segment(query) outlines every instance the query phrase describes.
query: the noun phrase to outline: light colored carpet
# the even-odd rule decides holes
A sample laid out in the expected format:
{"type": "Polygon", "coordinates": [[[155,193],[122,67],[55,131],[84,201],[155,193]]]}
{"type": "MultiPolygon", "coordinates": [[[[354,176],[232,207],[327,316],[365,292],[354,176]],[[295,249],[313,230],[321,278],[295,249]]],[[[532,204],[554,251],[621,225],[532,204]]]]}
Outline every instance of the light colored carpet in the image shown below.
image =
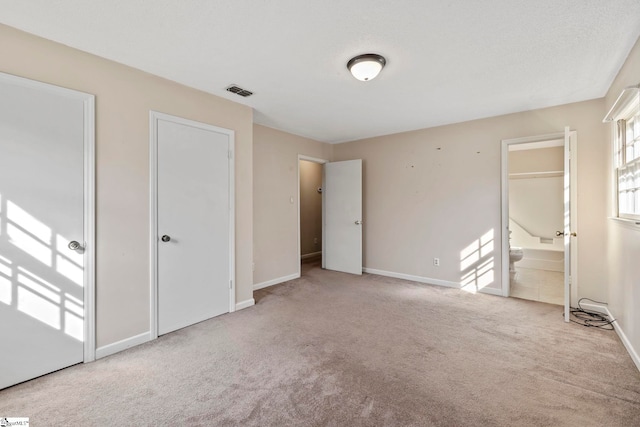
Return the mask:
{"type": "Polygon", "coordinates": [[[189,327],[129,350],[86,365],[78,365],[0,392],[0,416],[29,416],[33,426],[182,425],[303,426],[640,426],[640,376],[615,333],[563,323],[561,306],[471,293],[371,275],[359,277],[322,270],[312,265],[300,279],[256,292],[257,306],[189,327]]]}

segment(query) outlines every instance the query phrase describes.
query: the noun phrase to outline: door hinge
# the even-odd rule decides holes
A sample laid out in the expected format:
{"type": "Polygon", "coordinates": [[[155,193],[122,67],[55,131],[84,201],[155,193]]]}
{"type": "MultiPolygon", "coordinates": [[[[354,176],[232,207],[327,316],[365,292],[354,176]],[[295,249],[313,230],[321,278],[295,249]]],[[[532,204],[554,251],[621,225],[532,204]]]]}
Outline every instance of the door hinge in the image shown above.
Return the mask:
{"type": "Polygon", "coordinates": [[[229,281],[230,289],[233,289],[233,280],[231,280],[229,281]]]}
{"type": "Polygon", "coordinates": [[[228,158],[229,160],[233,159],[233,154],[231,150],[228,150],[228,158]]]}

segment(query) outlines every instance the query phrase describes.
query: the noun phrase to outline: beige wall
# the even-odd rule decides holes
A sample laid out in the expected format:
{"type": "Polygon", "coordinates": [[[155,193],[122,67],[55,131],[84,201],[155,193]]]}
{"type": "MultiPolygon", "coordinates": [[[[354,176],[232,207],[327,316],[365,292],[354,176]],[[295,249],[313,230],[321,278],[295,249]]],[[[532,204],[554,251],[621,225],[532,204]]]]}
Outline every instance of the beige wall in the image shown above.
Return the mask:
{"type": "Polygon", "coordinates": [[[340,144],[334,146],[334,160],[364,159],[364,265],[369,268],[457,283],[468,273],[475,273],[481,262],[493,260],[493,279],[487,287],[500,290],[501,203],[500,176],[501,140],[560,132],[568,125],[578,133],[578,225],[576,229],[580,237],[578,241],[579,295],[597,299],[606,297],[603,241],[604,237],[606,210],[604,203],[606,192],[605,166],[601,159],[606,156],[605,127],[601,124],[603,105],[602,99],[397,134],[340,144]],[[479,264],[462,260],[485,234],[484,244],[493,239],[493,251],[486,245],[479,264]],[[441,267],[433,266],[433,257],[440,257],[441,267]]]}
{"type": "Polygon", "coordinates": [[[564,147],[548,147],[545,148],[509,151],[509,173],[527,173],[564,171],[564,147]]]}
{"type": "MultiPolygon", "coordinates": [[[[607,282],[609,291],[606,299],[600,300],[609,302],[609,309],[626,335],[636,352],[640,352],[640,262],[640,227],[635,225],[614,220],[607,220],[607,257],[608,273],[607,282]]],[[[621,70],[607,93],[601,116],[604,117],[619,95],[624,87],[640,84],[640,38],[635,45],[621,70]]],[[[612,124],[606,124],[607,155],[602,158],[603,166],[607,168],[606,182],[608,191],[606,215],[613,215],[614,209],[614,172],[612,167],[613,135],[612,124]]]]}
{"type": "Polygon", "coordinates": [[[309,161],[301,160],[299,165],[300,183],[300,239],[301,255],[313,254],[322,251],[322,194],[318,192],[318,188],[322,187],[322,177],[323,167],[321,164],[309,161]]]}
{"type": "MultiPolygon", "coordinates": [[[[509,173],[513,174],[549,172],[557,172],[556,176],[543,175],[527,176],[517,175],[509,177],[509,217],[516,222],[533,237],[555,238],[555,231],[563,229],[564,198],[563,191],[564,147],[550,147],[546,148],[509,151],[509,173]]],[[[515,232],[511,235],[511,246],[518,246],[529,248],[527,244],[531,239],[518,240],[519,234],[515,232]]],[[[534,248],[553,250],[553,245],[541,244],[539,240],[535,244],[534,248]]],[[[563,239],[557,238],[557,244],[563,239]]]]}
{"type": "Polygon", "coordinates": [[[298,154],[326,160],[331,160],[332,145],[322,143],[259,125],[254,125],[253,139],[254,165],[253,179],[254,183],[253,219],[254,223],[254,283],[258,285],[298,274],[300,267],[300,255],[298,248],[298,154]]]}
{"type": "Polygon", "coordinates": [[[0,71],[96,95],[97,266],[97,314],[97,346],[101,347],[149,331],[149,110],[154,110],[235,130],[236,170],[236,256],[237,302],[252,298],[252,110],[248,107],[219,98],[83,52],[0,25],[0,71]]]}
{"type": "MultiPolygon", "coordinates": [[[[541,177],[543,178],[509,179],[509,217],[526,230],[532,237],[555,238],[555,231],[564,229],[564,206],[563,177],[541,177]]],[[[512,239],[511,246],[528,246],[523,242],[512,239]]],[[[552,249],[551,245],[546,249],[552,249]]]]}

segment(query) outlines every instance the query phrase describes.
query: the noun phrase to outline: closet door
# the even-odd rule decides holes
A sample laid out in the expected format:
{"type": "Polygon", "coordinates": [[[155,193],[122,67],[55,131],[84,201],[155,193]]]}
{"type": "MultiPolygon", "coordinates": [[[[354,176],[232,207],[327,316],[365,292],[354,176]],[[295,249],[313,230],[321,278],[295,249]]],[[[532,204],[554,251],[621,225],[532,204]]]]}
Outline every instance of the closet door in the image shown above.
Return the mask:
{"type": "Polygon", "coordinates": [[[157,141],[157,233],[158,333],[164,334],[230,311],[232,280],[232,222],[230,177],[231,173],[231,132],[226,130],[162,114],[155,122],[157,141]]]}
{"type": "Polygon", "coordinates": [[[87,283],[84,272],[86,251],[85,220],[85,145],[87,134],[86,102],[93,104],[93,96],[15,77],[0,74],[0,340],[0,389],[84,361],[85,319],[84,293],[87,283]]]}
{"type": "Polygon", "coordinates": [[[355,160],[325,163],[324,175],[323,194],[324,200],[324,212],[323,267],[327,269],[361,275],[362,271],[362,159],[355,160]]]}

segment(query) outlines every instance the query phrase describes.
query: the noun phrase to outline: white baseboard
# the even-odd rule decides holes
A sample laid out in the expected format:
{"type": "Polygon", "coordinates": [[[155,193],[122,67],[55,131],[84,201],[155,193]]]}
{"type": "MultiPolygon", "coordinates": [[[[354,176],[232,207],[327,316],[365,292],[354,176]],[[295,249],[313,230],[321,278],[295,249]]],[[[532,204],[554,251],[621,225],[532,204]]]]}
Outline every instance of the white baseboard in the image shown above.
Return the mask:
{"type": "Polygon", "coordinates": [[[460,289],[460,284],[455,282],[447,281],[419,276],[381,270],[364,267],[362,272],[373,274],[389,277],[413,281],[423,283],[441,286],[456,288],[460,289]]]}
{"type": "MultiPolygon", "coordinates": [[[[105,346],[100,347],[96,349],[96,359],[98,359],[106,357],[135,346],[151,341],[151,336],[150,332],[146,332],[105,346]]],[[[235,307],[236,311],[255,305],[255,300],[252,298],[247,300],[237,303],[235,307]]]]}
{"type": "MultiPolygon", "coordinates": [[[[363,267],[363,272],[373,274],[389,277],[413,281],[421,283],[454,288],[458,289],[462,289],[462,285],[458,282],[448,281],[420,276],[411,275],[402,273],[393,272],[363,267]]],[[[484,288],[479,290],[478,292],[495,295],[502,296],[502,289],[484,288]]]]}
{"type": "Polygon", "coordinates": [[[601,305],[599,304],[585,303],[581,303],[580,306],[585,309],[591,311],[592,311],[606,315],[610,317],[611,319],[611,316],[606,306],[601,305]]]}
{"type": "Polygon", "coordinates": [[[96,349],[96,360],[119,352],[127,349],[147,342],[151,340],[150,332],[146,332],[141,334],[128,338],[122,340],[105,346],[100,347],[96,349]]]}
{"type": "Polygon", "coordinates": [[[253,286],[253,291],[257,290],[278,284],[291,280],[295,279],[300,277],[300,273],[295,273],[290,275],[266,281],[261,283],[255,284],[253,286]]]}
{"type": "MultiPolygon", "coordinates": [[[[640,372],[640,358],[629,339],[627,337],[623,330],[617,322],[612,322],[615,330],[637,368],[640,372]]],[[[604,314],[610,318],[608,319],[616,319],[609,310],[608,307],[597,304],[581,303],[582,308],[604,314]]]]}
{"type": "Polygon", "coordinates": [[[322,251],[318,251],[318,252],[309,253],[307,254],[301,255],[301,260],[303,260],[311,258],[319,257],[322,255],[322,251]]]}
{"type": "Polygon", "coordinates": [[[255,300],[252,298],[240,302],[236,304],[235,309],[236,311],[244,309],[249,307],[255,305],[255,300]]]}

